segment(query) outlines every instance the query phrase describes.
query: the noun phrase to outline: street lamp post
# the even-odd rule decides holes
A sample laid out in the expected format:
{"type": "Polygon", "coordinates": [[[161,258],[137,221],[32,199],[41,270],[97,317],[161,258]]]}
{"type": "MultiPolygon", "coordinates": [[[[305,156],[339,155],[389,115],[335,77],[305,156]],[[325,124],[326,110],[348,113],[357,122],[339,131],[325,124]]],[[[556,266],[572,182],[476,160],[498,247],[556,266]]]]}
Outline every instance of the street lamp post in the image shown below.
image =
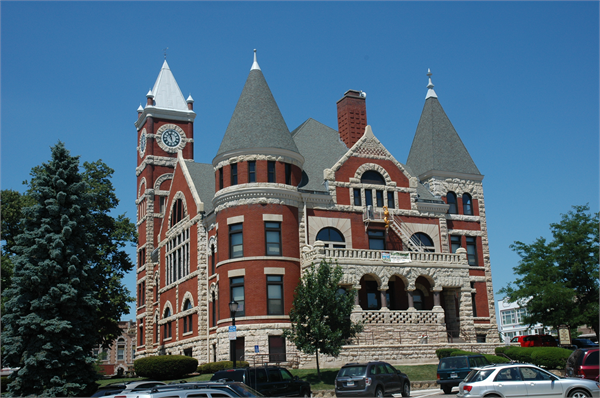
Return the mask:
{"type": "MultiPolygon", "coordinates": [[[[235,301],[231,301],[229,304],[230,313],[232,320],[232,326],[235,326],[235,313],[236,313],[238,309],[239,303],[235,301]]],[[[237,331],[236,334],[236,339],[230,340],[230,350],[233,354],[233,368],[236,368],[236,347],[237,331]]]]}

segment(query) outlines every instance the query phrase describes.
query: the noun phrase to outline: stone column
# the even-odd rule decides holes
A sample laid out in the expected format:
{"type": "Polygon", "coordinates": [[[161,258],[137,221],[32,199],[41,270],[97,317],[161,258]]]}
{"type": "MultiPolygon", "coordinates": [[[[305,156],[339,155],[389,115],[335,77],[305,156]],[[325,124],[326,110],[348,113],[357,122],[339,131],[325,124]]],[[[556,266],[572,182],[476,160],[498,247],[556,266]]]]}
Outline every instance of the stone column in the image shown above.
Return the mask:
{"type": "Polygon", "coordinates": [[[410,310],[412,308],[414,311],[414,303],[413,294],[413,290],[407,290],[408,306],[410,310]]]}
{"type": "Polygon", "coordinates": [[[388,305],[386,295],[387,289],[380,288],[380,294],[381,306],[381,310],[386,310],[388,309],[388,305]]]}
{"type": "Polygon", "coordinates": [[[439,307],[440,305],[440,291],[433,291],[434,307],[439,307]]]}

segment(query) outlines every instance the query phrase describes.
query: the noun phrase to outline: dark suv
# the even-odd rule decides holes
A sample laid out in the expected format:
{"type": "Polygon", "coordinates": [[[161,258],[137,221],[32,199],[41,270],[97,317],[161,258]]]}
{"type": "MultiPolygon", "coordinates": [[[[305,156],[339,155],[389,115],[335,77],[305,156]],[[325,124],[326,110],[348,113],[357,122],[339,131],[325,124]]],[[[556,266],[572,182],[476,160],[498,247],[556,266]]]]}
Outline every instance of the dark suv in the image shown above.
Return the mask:
{"type": "Polygon", "coordinates": [[[405,397],[410,396],[410,382],[408,376],[387,363],[379,362],[357,363],[348,363],[341,368],[336,377],[335,384],[335,393],[337,397],[350,397],[373,396],[380,397],[396,393],[400,393],[405,397]]]}
{"type": "Polygon", "coordinates": [[[459,386],[460,382],[468,375],[472,368],[490,365],[489,361],[482,355],[469,355],[465,356],[451,356],[440,359],[437,371],[437,383],[444,392],[446,394],[450,394],[454,386],[459,386]]]}
{"type": "Polygon", "coordinates": [[[288,370],[284,368],[273,366],[265,367],[228,369],[215,372],[211,378],[211,381],[224,380],[242,382],[258,391],[266,396],[276,397],[285,396],[299,396],[310,397],[311,393],[310,384],[296,376],[292,376],[288,370]]]}

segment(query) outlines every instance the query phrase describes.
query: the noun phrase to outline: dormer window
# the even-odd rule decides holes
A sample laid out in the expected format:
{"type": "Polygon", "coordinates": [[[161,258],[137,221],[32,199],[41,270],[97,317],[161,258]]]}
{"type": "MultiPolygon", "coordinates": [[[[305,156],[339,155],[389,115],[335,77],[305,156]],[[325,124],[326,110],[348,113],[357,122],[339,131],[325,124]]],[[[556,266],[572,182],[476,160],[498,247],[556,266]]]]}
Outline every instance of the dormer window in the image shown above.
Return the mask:
{"type": "Polygon", "coordinates": [[[473,211],[472,202],[471,196],[469,194],[465,193],[462,197],[463,207],[463,214],[468,215],[473,215],[473,211]]]}
{"type": "Polygon", "coordinates": [[[385,179],[384,178],[381,174],[376,171],[372,170],[369,170],[364,173],[361,178],[361,183],[365,184],[369,184],[386,185],[385,179]]]}
{"type": "Polygon", "coordinates": [[[392,209],[396,209],[394,188],[390,186],[387,186],[386,181],[382,174],[374,170],[368,170],[362,174],[360,181],[363,188],[351,188],[351,192],[352,196],[351,200],[354,206],[363,206],[363,194],[364,196],[364,206],[368,206],[382,208],[385,206],[392,209]],[[367,188],[363,186],[367,184],[371,186],[367,188]],[[373,185],[380,186],[382,187],[373,187],[373,185]]]}
{"type": "Polygon", "coordinates": [[[451,214],[458,214],[457,203],[457,198],[455,193],[450,191],[449,191],[446,196],[447,200],[447,204],[449,205],[448,213],[451,214]]]}

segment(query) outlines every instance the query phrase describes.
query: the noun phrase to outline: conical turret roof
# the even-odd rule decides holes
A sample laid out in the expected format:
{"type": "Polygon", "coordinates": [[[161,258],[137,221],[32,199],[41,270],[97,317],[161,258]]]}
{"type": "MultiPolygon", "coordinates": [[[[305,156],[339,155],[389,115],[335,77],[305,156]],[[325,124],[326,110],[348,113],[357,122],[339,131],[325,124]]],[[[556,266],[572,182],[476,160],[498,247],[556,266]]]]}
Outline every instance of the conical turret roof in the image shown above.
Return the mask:
{"type": "Polygon", "coordinates": [[[187,103],[165,59],[153,88],[151,92],[154,96],[154,106],[160,108],[182,110],[187,111],[188,109],[187,103]]]}
{"type": "Polygon", "coordinates": [[[232,151],[246,150],[254,148],[272,148],[288,150],[300,154],[286,124],[255,57],[252,67],[224,136],[216,157],[232,151]]]}
{"type": "Polygon", "coordinates": [[[407,161],[407,165],[419,176],[437,172],[462,174],[481,175],[478,169],[466,148],[442,107],[437,97],[430,79],[426,99],[407,161]]]}

